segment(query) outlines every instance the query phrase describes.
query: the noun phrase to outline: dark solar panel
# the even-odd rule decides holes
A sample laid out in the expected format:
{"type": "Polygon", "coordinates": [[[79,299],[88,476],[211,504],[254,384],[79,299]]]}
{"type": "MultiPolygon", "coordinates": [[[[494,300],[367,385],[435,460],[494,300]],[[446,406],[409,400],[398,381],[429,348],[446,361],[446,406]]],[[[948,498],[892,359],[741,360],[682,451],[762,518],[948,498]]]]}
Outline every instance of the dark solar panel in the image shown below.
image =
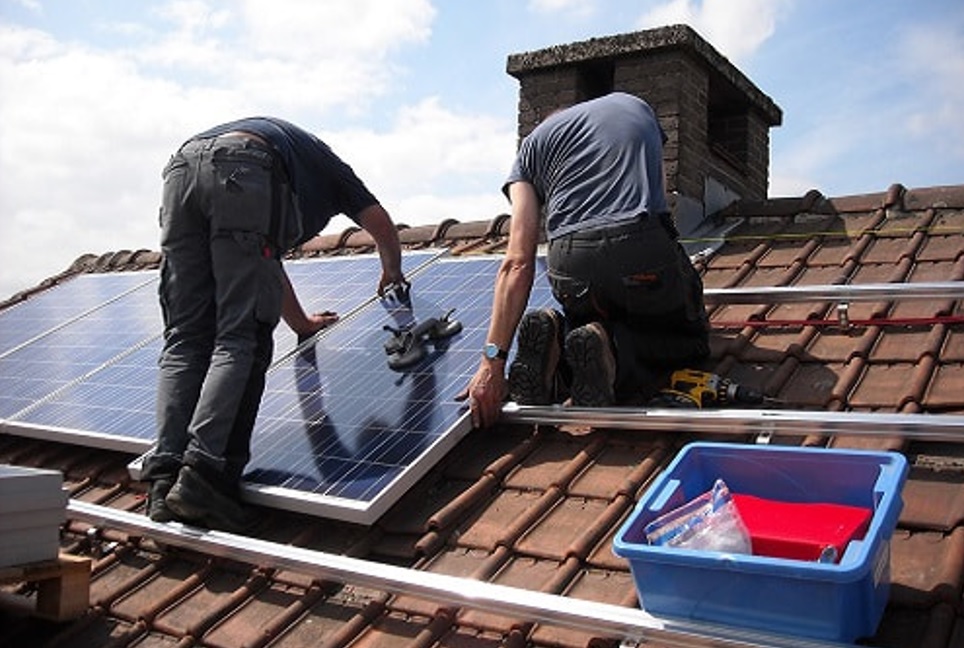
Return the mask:
{"type": "MultiPolygon", "coordinates": [[[[0,417],[14,419],[7,425],[19,432],[50,439],[135,452],[147,450],[155,441],[154,404],[162,325],[157,300],[157,273],[140,272],[82,276],[24,303],[19,316],[9,318],[10,339],[34,340],[0,359],[0,417]]],[[[287,270],[306,310],[331,310],[343,315],[373,298],[381,266],[377,255],[285,263],[287,270]]],[[[285,325],[277,328],[275,358],[281,357],[295,349],[296,338],[285,325]]],[[[402,267],[409,273],[438,253],[419,252],[406,255],[402,267]]]]}
{"type": "MultiPolygon", "coordinates": [[[[296,510],[365,523],[373,521],[469,430],[464,406],[454,400],[475,371],[488,326],[494,276],[501,259],[489,256],[470,259],[445,259],[434,262],[413,280],[411,308],[381,300],[363,309],[272,370],[252,444],[252,459],[245,478],[252,487],[254,498],[296,510]],[[426,343],[426,358],[401,372],[389,368],[385,344],[392,334],[384,326],[400,329],[443,316],[450,310],[463,327],[461,332],[436,344],[426,343]]],[[[538,279],[530,304],[544,304],[551,298],[543,278],[538,279]]]]}
{"type": "Polygon", "coordinates": [[[83,314],[146,284],[155,284],[158,274],[151,272],[80,275],[62,284],[41,292],[20,303],[0,311],[0,357],[13,349],[68,323],[83,314]]]}
{"type": "Polygon", "coordinates": [[[47,430],[45,437],[80,444],[132,452],[143,452],[153,444],[155,433],[155,403],[157,360],[161,345],[161,337],[155,337],[146,344],[118,358],[82,380],[62,389],[35,405],[17,419],[18,424],[32,426],[36,431],[47,430]]]}
{"type": "MultiPolygon", "coordinates": [[[[404,255],[404,269],[413,282],[412,304],[377,299],[373,293],[381,267],[375,254],[286,263],[286,268],[306,311],[335,310],[343,319],[300,349],[283,324],[276,339],[276,365],[272,367],[252,443],[252,459],[245,477],[250,498],[270,505],[358,522],[372,522],[469,430],[464,406],[454,400],[475,370],[488,325],[493,282],[501,257],[439,258],[437,250],[404,255]],[[394,334],[424,324],[431,318],[442,319],[449,309],[464,328],[452,337],[425,343],[426,358],[400,370],[391,368],[385,344],[394,334]]],[[[4,313],[0,328],[7,351],[0,354],[0,415],[4,431],[141,453],[153,444],[156,365],[162,339],[155,273],[116,273],[78,278],[4,313]]],[[[548,286],[540,271],[529,306],[551,303],[548,286]]]]}
{"type": "MultiPolygon", "coordinates": [[[[63,325],[48,332],[31,343],[17,347],[0,358],[0,418],[12,418],[19,412],[49,396],[55,391],[83,378],[117,357],[157,336],[159,315],[155,283],[151,281],[112,300],[63,325]]],[[[69,293],[61,291],[61,299],[69,293]]]]}

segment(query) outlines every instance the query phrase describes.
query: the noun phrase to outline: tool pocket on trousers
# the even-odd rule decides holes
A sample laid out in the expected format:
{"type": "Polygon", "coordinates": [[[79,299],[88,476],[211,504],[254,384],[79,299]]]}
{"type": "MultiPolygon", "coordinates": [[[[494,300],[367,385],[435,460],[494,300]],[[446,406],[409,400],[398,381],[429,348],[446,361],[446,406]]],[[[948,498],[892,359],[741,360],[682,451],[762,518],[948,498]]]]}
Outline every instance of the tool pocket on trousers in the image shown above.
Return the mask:
{"type": "Polygon", "coordinates": [[[244,151],[222,156],[215,156],[213,161],[214,173],[214,185],[211,189],[211,226],[214,231],[238,230],[258,233],[266,236],[270,233],[272,210],[272,193],[273,187],[270,155],[257,151],[244,151]]]}
{"type": "Polygon", "coordinates": [[[272,327],[276,326],[280,320],[282,308],[282,299],[283,293],[282,289],[281,264],[277,260],[264,258],[261,263],[259,277],[259,293],[256,308],[256,316],[257,320],[272,327]]]}
{"type": "Polygon", "coordinates": [[[623,304],[628,313],[638,315],[663,314],[678,310],[686,299],[685,288],[678,268],[670,265],[638,270],[632,273],[621,275],[619,281],[623,304]]]}
{"type": "Polygon", "coordinates": [[[591,282],[560,274],[550,270],[548,274],[553,295],[556,300],[563,308],[569,318],[578,320],[590,318],[596,313],[591,296],[591,282]]]}
{"type": "Polygon", "coordinates": [[[230,260],[232,266],[231,281],[237,284],[232,290],[238,294],[246,294],[247,308],[252,311],[256,320],[263,323],[274,325],[280,320],[282,304],[282,290],[281,263],[268,253],[270,249],[264,235],[254,232],[235,230],[227,234],[226,240],[232,241],[235,249],[230,260]]]}

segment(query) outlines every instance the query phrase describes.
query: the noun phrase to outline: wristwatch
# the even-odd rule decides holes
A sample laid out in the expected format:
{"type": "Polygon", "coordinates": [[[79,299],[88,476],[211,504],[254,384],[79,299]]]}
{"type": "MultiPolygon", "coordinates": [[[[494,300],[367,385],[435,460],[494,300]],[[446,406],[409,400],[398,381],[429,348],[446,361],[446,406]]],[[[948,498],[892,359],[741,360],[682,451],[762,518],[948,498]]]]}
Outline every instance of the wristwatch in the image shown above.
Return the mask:
{"type": "Polygon", "coordinates": [[[483,348],[483,355],[490,360],[498,359],[507,360],[509,352],[501,348],[496,344],[488,341],[483,348]]]}

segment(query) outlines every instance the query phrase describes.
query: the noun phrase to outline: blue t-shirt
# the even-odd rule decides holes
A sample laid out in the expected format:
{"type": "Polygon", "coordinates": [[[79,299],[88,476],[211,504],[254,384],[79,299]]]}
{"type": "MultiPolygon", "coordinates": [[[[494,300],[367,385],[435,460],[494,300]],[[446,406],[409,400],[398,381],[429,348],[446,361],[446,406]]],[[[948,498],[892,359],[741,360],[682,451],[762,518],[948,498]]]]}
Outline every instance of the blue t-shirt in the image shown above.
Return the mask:
{"type": "Polygon", "coordinates": [[[348,165],[341,160],[326,144],[314,135],[284,120],[270,117],[255,117],[237,120],[214,127],[191,138],[200,139],[215,137],[232,131],[241,131],[254,134],[269,142],[280,156],[286,169],[291,191],[294,195],[298,214],[297,223],[285,223],[283,241],[278,242],[286,249],[302,244],[323,230],[333,216],[342,213],[355,220],[360,211],[379,202],[348,165]]]}
{"type": "Polygon", "coordinates": [[[578,104],[550,115],[524,139],[503,190],[507,195],[509,185],[520,180],[531,183],[546,211],[547,236],[551,240],[565,234],[601,228],[631,220],[644,213],[659,215],[668,212],[663,183],[662,148],[665,137],[651,107],[638,97],[623,93],[614,93],[578,104]]]}

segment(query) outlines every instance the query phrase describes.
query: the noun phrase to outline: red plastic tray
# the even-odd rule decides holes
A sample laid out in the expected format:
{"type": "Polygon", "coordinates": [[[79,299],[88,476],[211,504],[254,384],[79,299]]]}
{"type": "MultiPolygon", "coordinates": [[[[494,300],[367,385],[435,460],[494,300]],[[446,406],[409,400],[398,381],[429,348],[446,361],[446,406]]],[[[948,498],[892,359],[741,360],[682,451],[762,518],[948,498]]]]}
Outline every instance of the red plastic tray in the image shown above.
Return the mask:
{"type": "Polygon", "coordinates": [[[837,562],[844,552],[848,543],[865,535],[873,514],[872,510],[861,507],[827,503],[789,503],[733,492],[733,499],[751,537],[754,555],[814,561],[819,560],[829,546],[836,552],[830,562],[837,562]]]}

